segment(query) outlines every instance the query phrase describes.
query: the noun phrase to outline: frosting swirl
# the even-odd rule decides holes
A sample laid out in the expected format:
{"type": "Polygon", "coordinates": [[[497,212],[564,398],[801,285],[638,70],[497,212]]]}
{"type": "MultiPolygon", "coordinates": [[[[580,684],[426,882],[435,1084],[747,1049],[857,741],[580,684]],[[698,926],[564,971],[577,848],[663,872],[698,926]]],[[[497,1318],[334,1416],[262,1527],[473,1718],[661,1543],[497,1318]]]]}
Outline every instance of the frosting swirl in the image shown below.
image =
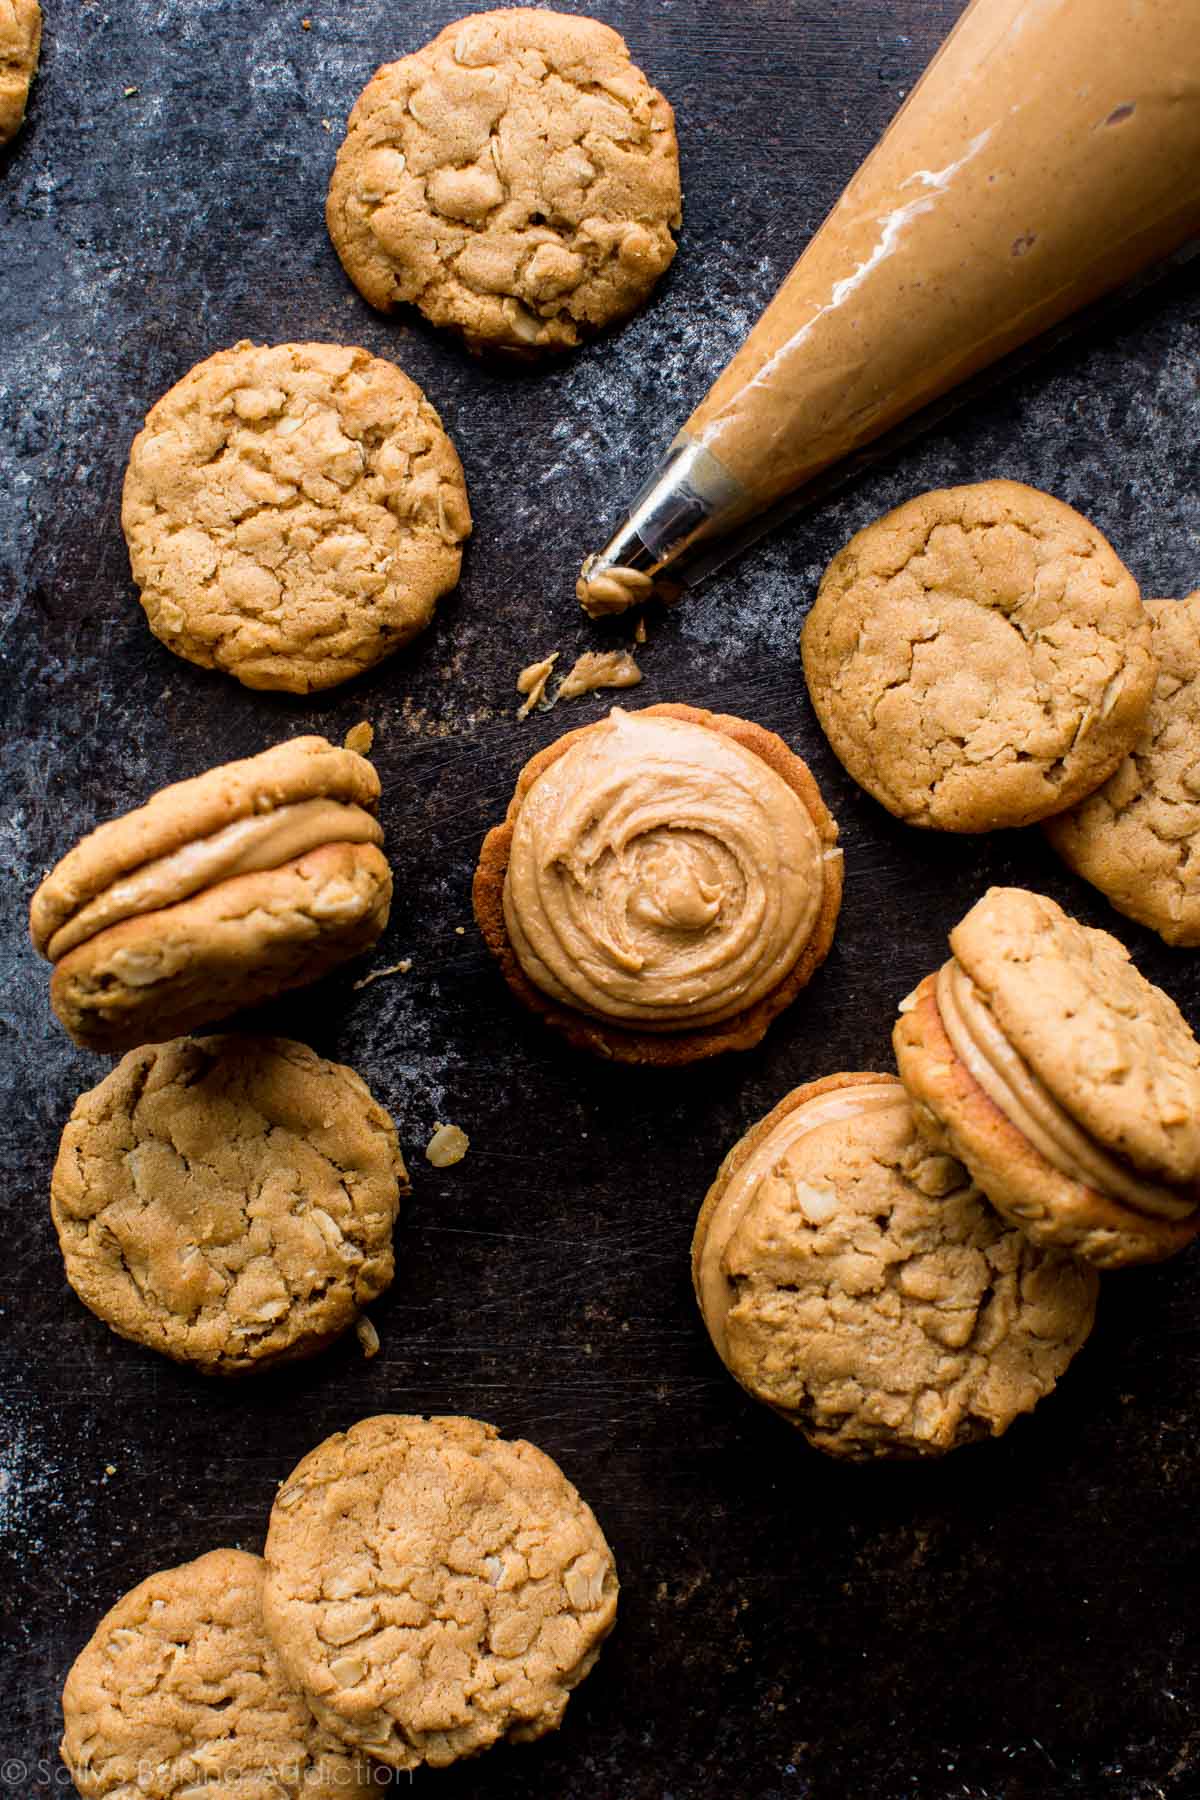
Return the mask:
{"type": "Polygon", "coordinates": [[[761,758],[718,729],[676,718],[614,709],[535,779],[517,813],[504,891],[504,916],[510,940],[524,973],[543,993],[591,1016],[669,1033],[721,1021],[752,1006],[786,979],[813,932],[823,897],[825,850],[814,822],[799,795],[761,758]]]}

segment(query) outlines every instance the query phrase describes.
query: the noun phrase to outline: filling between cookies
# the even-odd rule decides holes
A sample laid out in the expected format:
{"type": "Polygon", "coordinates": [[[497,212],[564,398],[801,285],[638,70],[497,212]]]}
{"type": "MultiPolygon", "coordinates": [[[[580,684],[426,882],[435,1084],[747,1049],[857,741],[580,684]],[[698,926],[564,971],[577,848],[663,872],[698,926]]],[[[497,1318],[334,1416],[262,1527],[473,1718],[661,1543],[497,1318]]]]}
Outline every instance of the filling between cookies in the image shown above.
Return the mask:
{"type": "Polygon", "coordinates": [[[1045,1160],[1061,1173],[1123,1203],[1142,1214],[1173,1219],[1185,1218],[1195,1210],[1195,1198],[1147,1178],[1109,1153],[1079,1127],[1006,1038],[985,1000],[955,957],[939,970],[936,983],[937,1008],[953,1051],[985,1094],[1045,1160]]]}
{"type": "Polygon", "coordinates": [[[276,868],[328,843],[381,843],[383,830],[372,815],[357,805],[326,799],[311,799],[235,821],[219,831],[142,865],[85,903],[50,937],[45,954],[55,963],[71,950],[121,921],[171,906],[205,889],[236,876],[276,868]]]}
{"type": "Polygon", "coordinates": [[[504,891],[504,917],[512,946],[525,974],[544,994],[590,1016],[667,1032],[720,1022],[755,1004],[787,978],[812,934],[823,898],[827,850],[803,801],[764,760],[715,728],[671,718],[613,711],[533,782],[517,815],[504,891]]]}
{"type": "MultiPolygon", "coordinates": [[[[723,1360],[727,1360],[726,1318],[736,1296],[725,1270],[726,1251],[763,1181],[774,1173],[797,1142],[825,1125],[893,1106],[908,1106],[908,1099],[896,1077],[880,1077],[878,1083],[862,1083],[816,1095],[787,1114],[753,1151],[729,1181],[709,1219],[697,1270],[701,1311],[713,1343],[723,1360]]],[[[814,1224],[825,1223],[837,1206],[834,1196],[814,1191],[800,1203],[814,1224]]]]}

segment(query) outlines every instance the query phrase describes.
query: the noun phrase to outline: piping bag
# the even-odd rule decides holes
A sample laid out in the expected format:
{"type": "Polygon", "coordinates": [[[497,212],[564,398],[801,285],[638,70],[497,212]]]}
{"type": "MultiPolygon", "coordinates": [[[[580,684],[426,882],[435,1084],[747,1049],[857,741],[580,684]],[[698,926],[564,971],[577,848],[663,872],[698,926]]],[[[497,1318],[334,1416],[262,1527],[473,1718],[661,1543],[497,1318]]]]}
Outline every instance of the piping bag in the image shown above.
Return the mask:
{"type": "Polygon", "coordinates": [[[730,534],[757,535],[748,525],[846,458],[988,366],[1171,254],[1200,232],[1200,0],[972,0],[886,132],[852,179],[747,338],[680,431],[608,543],[584,562],[576,593],[593,618],[678,590],[680,580],[730,534]]]}

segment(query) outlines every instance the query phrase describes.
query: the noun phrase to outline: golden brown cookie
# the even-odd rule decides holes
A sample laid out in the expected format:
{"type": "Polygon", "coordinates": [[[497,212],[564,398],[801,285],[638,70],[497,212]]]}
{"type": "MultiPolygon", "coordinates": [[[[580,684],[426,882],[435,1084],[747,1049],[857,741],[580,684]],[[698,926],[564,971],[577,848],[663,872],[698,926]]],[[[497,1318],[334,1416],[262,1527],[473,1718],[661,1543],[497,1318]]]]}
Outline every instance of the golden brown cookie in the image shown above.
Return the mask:
{"type": "Polygon", "coordinates": [[[1038,1244],[1066,1249],[1104,1268],[1162,1258],[1182,1248],[1200,1229],[1200,1047],[1171,998],[1140,975],[1118,940],[1069,918],[1050,898],[1015,888],[992,888],[950,934],[951,960],[904,1001],[894,1035],[899,1068],[927,1136],[962,1160],[994,1206],[1038,1244]]]}
{"type": "Polygon", "coordinates": [[[64,1734],[60,1753],[83,1800],[186,1800],[364,1800],[375,1789],[369,1763],[326,1735],[289,1681],[262,1625],[263,1559],[233,1549],[219,1549],[181,1566],[151,1575],[110,1609],[71,1668],[63,1693],[64,1734]]]}
{"type": "Polygon", "coordinates": [[[429,625],[437,599],[456,584],[471,522],[461,464],[435,410],[403,371],[361,349],[314,343],[257,346],[244,341],[199,363],[154,405],[132,447],[121,512],[133,572],[152,631],[170,650],[203,667],[222,669],[249,687],[303,693],[331,687],[371,667],[429,625]]]}
{"type": "Polygon", "coordinates": [[[745,1135],[726,1158],[698,1218],[691,1259],[697,1300],[716,1350],[740,1384],[799,1428],[814,1446],[843,1459],[936,1455],[983,1437],[998,1435],[1051,1390],[1091,1330],[1099,1278],[1075,1259],[1042,1251],[996,1216],[959,1162],[931,1150],[919,1134],[908,1097],[893,1075],[837,1074],[797,1088],[745,1135]]]}
{"type": "Polygon", "coordinates": [[[180,1034],[284,990],[316,979],[374,942],[387,922],[392,883],[374,810],[379,794],[378,776],[366,758],[309,735],[164,789],[138,810],[99,826],[59,862],[34,894],[29,918],[34,947],[55,965],[50,994],[57,1015],[75,1040],[88,1048],[117,1051],[180,1034]]]}
{"type": "Polygon", "coordinates": [[[0,0],[0,146],[14,137],[23,122],[30,88],[36,72],[41,44],[42,14],[38,0],[0,0]]]}
{"type": "Polygon", "coordinates": [[[275,1499],[266,1549],[268,1576],[263,1615],[285,1667],[329,1730],[393,1767],[443,1766],[502,1741],[529,1741],[558,1727],[571,1691],[590,1671],[615,1620],[618,1585],[611,1552],[591,1511],[549,1457],[527,1442],[503,1440],[490,1425],[455,1417],[378,1416],[323,1442],[298,1465],[275,1499]]]}
{"type": "Polygon", "coordinates": [[[535,755],[521,772],[505,820],[485,838],[472,890],[476,920],[516,997],[576,1046],[625,1062],[672,1066],[757,1044],[776,1015],[794,1000],[829,952],[841,898],[842,864],[836,829],[807,767],[778,736],[753,723],[672,703],[629,713],[614,709],[607,719],[571,732],[535,755]]]}
{"type": "Polygon", "coordinates": [[[355,1072],[287,1039],[226,1037],[176,1040],[131,1051],[98,1086],[80,1097],[65,1129],[51,1183],[51,1209],[69,1281],[83,1302],[118,1333],[209,1373],[234,1376],[312,1354],[336,1338],[392,1282],[392,1230],[407,1177],[391,1119],[355,1072]]]}
{"type": "Polygon", "coordinates": [[[1105,781],[1139,738],[1156,673],[1149,627],[1135,582],[1101,534],[1068,505],[1023,484],[999,480],[922,494],[860,532],[830,564],[802,633],[803,662],[813,704],[829,742],[854,779],[887,809],[910,824],[960,833],[1027,824],[1069,806],[1105,781]]]}
{"type": "Polygon", "coordinates": [[[681,215],[678,152],[671,107],[633,64],[619,34],[593,19],[530,7],[476,14],[452,24],[422,49],[378,70],[355,104],[329,189],[326,214],[330,235],[347,274],[371,304],[384,310],[413,302],[433,323],[458,330],[474,352],[496,349],[528,354],[571,348],[585,335],[624,317],[641,304],[672,259],[681,215]]]}
{"type": "Polygon", "coordinates": [[[1147,602],[1158,672],[1149,714],[1132,751],[1103,785],[1073,808],[1044,821],[1045,835],[1070,867],[1105,894],[1116,909],[1155,930],[1169,945],[1200,946],[1200,593],[1199,589],[1182,601],[1158,600],[1147,602]]]}

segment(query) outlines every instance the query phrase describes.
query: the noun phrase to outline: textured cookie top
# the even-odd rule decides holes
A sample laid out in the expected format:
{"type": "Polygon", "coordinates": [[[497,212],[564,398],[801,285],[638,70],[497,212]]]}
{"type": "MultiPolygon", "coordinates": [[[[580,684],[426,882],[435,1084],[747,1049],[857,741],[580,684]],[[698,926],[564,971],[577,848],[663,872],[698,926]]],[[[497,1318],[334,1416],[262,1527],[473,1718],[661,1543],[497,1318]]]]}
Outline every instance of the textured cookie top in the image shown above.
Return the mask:
{"type": "Polygon", "coordinates": [[[23,121],[30,87],[37,67],[41,39],[42,15],[38,0],[0,0],[0,145],[14,136],[23,121]]]}
{"type": "Polygon", "coordinates": [[[353,1800],[372,1791],[369,1765],[325,1735],[287,1678],[262,1626],[263,1561],[240,1551],[220,1548],[188,1564],[150,1576],[111,1608],[72,1667],[64,1689],[62,1756],[84,1800],[145,1796],[147,1800],[298,1800],[353,1800]]]}
{"type": "Polygon", "coordinates": [[[1105,779],[1137,741],[1155,680],[1150,629],[1135,582],[1101,534],[1072,509],[1048,495],[1014,482],[994,481],[921,495],[860,532],[830,564],[803,632],[804,665],[814,707],[834,749],[856,781],[893,813],[912,824],[962,832],[1025,824],[1070,805],[1105,779]]]}
{"type": "Polygon", "coordinates": [[[257,346],[244,342],[203,360],[155,404],[131,450],[121,513],[133,571],[152,630],[171,650],[202,666],[222,668],[250,687],[307,692],[347,680],[402,645],[429,622],[437,599],[457,582],[470,517],[461,465],[432,405],[401,370],[361,349],[310,343],[257,346]]]}
{"type": "Polygon", "coordinates": [[[836,856],[801,796],[768,762],[725,732],[693,720],[614,708],[608,718],[578,733],[566,751],[541,772],[519,799],[504,891],[504,917],[514,950],[527,976],[542,992],[590,1015],[662,1030],[682,1030],[723,1020],[755,1004],[787,978],[812,933],[823,899],[826,856],[836,856]]]}
{"type": "Polygon", "coordinates": [[[617,1580],[610,1551],[591,1511],[552,1461],[528,1442],[501,1440],[494,1428],[466,1418],[380,1416],[326,1441],[302,1461],[277,1496],[268,1535],[266,1618],[285,1665],[330,1728],[393,1766],[443,1765],[503,1738],[533,1738],[558,1726],[570,1690],[586,1674],[615,1619],[617,1580]]]}
{"type": "Polygon", "coordinates": [[[672,229],[681,223],[678,154],[671,108],[634,65],[619,34],[594,20],[531,8],[477,14],[449,26],[425,48],[377,71],[352,111],[328,194],[329,231],[347,273],[371,303],[383,309],[412,301],[436,324],[459,329],[474,349],[503,348],[529,353],[571,347],[586,333],[624,316],[641,302],[674,256],[672,229]]]}
{"type": "Polygon", "coordinates": [[[1058,1103],[1102,1145],[1127,1159],[1135,1168],[1170,1183],[1187,1184],[1200,1180],[1200,1047],[1175,1003],[1136,969],[1124,947],[1108,933],[1081,925],[1047,897],[1016,888],[991,888],[950,934],[950,946],[1005,1036],[1058,1103]]]}
{"type": "Polygon", "coordinates": [[[392,1122],[355,1072],[287,1039],[212,1037],[135,1049],[97,1087],[81,1096],[65,1129],[51,1184],[51,1207],[71,1284],[88,1306],[123,1335],[213,1372],[236,1373],[317,1348],[346,1328],[392,1279],[392,1233],[401,1185],[408,1185],[392,1122]]]}
{"type": "MultiPolygon", "coordinates": [[[[994,1214],[959,1163],[931,1151],[916,1132],[912,1110],[899,1082],[883,1077],[835,1077],[799,1090],[742,1142],[751,1184],[718,1259],[729,1292],[723,1326],[725,1361],[749,1392],[782,1411],[821,1449],[849,1458],[940,1453],[982,1436],[999,1433],[1050,1390],[1091,1328],[1097,1277],[1071,1260],[1042,1253],[994,1214]],[[868,1102],[830,1117],[827,1098],[844,1083],[868,1102]],[[797,1123],[806,1106],[816,1116],[811,1130],[797,1123]],[[879,1103],[885,1082],[896,1090],[891,1104],[879,1103]]],[[[703,1224],[707,1237],[721,1243],[722,1204],[738,1200],[739,1154],[733,1153],[703,1224]]]]}
{"type": "Polygon", "coordinates": [[[1200,593],[1199,589],[1182,601],[1158,600],[1147,603],[1158,673],[1147,721],[1133,749],[1105,784],[1071,810],[1046,820],[1044,829],[1052,844],[1075,871],[1099,888],[1118,910],[1156,930],[1169,944],[1200,946],[1200,593]]]}
{"type": "Polygon", "coordinates": [[[229,763],[160,790],[144,806],[99,826],[63,857],[38,888],[31,903],[30,926],[34,947],[46,955],[57,933],[120,879],[238,824],[314,800],[332,801],[350,809],[373,810],[381,790],[374,766],[358,753],[335,747],[322,737],[306,736],[285,741],[253,757],[229,763]]]}

